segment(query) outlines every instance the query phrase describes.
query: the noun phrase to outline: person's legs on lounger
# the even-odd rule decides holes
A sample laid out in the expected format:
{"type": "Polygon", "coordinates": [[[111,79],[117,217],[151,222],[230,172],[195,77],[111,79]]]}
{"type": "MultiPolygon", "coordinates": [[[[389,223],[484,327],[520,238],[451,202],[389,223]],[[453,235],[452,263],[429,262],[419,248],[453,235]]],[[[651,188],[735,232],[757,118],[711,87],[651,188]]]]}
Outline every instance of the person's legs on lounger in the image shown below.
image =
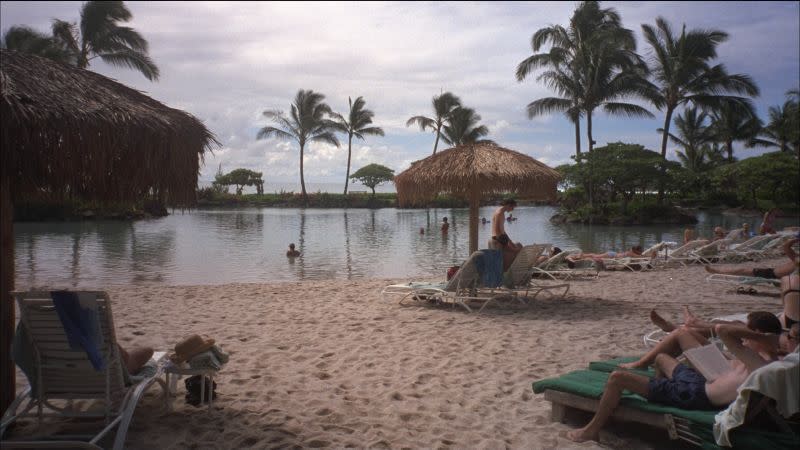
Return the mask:
{"type": "Polygon", "coordinates": [[[709,342],[702,334],[693,329],[681,327],[676,329],[658,343],[652,350],[635,362],[620,364],[620,367],[624,369],[638,369],[645,368],[651,365],[659,354],[666,353],[666,354],[676,356],[688,349],[705,345],[709,342]]]}

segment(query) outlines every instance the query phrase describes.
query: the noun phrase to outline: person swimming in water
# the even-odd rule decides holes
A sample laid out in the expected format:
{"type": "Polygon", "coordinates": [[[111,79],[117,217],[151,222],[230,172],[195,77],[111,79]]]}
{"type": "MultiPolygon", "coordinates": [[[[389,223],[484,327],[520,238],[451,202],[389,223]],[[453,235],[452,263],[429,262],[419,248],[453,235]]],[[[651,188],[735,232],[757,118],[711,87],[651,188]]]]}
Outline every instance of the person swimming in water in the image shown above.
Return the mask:
{"type": "Polygon", "coordinates": [[[294,243],[290,243],[287,251],[286,254],[287,257],[296,257],[300,256],[300,252],[295,249],[295,245],[294,243]]]}

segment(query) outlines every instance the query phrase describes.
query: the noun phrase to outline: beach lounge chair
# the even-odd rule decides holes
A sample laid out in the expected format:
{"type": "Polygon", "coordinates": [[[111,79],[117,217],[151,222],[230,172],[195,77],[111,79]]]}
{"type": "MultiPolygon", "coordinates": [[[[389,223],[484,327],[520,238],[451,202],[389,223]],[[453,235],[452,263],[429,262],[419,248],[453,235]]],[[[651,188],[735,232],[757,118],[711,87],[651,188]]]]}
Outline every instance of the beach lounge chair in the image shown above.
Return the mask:
{"type": "Polygon", "coordinates": [[[730,262],[739,262],[752,260],[760,254],[763,247],[772,240],[779,237],[776,235],[758,235],[760,236],[755,236],[740,244],[736,245],[731,245],[730,248],[722,252],[722,260],[730,262]]]}
{"type": "Polygon", "coordinates": [[[720,261],[722,252],[725,250],[731,245],[732,241],[728,239],[719,239],[689,252],[689,258],[694,260],[696,263],[709,264],[720,261]]]}
{"type": "Polygon", "coordinates": [[[565,283],[553,284],[543,283],[532,278],[533,270],[542,254],[545,250],[550,248],[552,244],[535,244],[528,246],[524,246],[511,265],[505,275],[504,287],[498,290],[508,289],[514,294],[512,298],[524,304],[528,300],[533,300],[542,292],[547,292],[563,290],[559,296],[563,298],[569,290],[570,285],[565,283]]]}
{"type": "MultiPolygon", "coordinates": [[[[679,264],[684,266],[696,261],[696,258],[690,257],[690,252],[696,249],[708,244],[710,241],[702,239],[698,239],[689,242],[673,250],[667,257],[665,264],[670,265],[679,264]]],[[[657,264],[662,264],[658,259],[657,264]]]]}
{"type": "Polygon", "coordinates": [[[706,281],[720,283],[733,284],[740,285],[736,292],[743,293],[755,293],[755,287],[757,286],[769,288],[776,288],[780,289],[780,279],[745,276],[722,274],[712,274],[706,277],[706,281]]]}
{"type": "MultiPolygon", "coordinates": [[[[639,423],[664,430],[671,440],[680,440],[704,449],[717,449],[721,448],[714,438],[716,423],[719,411],[706,411],[686,410],[650,402],[640,396],[626,391],[611,418],[616,420],[639,423]]],[[[578,370],[553,378],[538,381],[532,384],[534,393],[543,393],[545,400],[552,402],[551,421],[563,421],[567,410],[574,409],[596,412],[601,397],[611,371],[615,369],[619,363],[633,360],[636,358],[620,358],[615,360],[595,362],[590,364],[588,370],[578,370]]],[[[737,449],[796,448],[800,445],[800,436],[793,431],[766,431],[748,425],[755,421],[755,410],[759,405],[752,404],[753,410],[745,424],[727,434],[731,444],[737,449]]],[[[636,371],[644,376],[652,376],[652,371],[636,371]]],[[[752,372],[769,371],[769,365],[752,372]]]]}
{"type": "Polygon", "coordinates": [[[478,250],[470,256],[447,283],[415,284],[400,300],[400,304],[405,304],[409,301],[414,301],[427,303],[448,304],[465,308],[469,312],[473,312],[474,303],[480,303],[479,312],[496,299],[515,295],[512,291],[501,289],[498,281],[498,288],[482,288],[481,283],[481,275],[477,265],[478,259],[483,257],[482,250],[478,250]]]}
{"type": "MultiPolygon", "coordinates": [[[[29,385],[17,398],[4,413],[0,427],[0,438],[9,426],[20,417],[36,416],[40,422],[46,418],[63,418],[72,417],[105,419],[105,424],[98,433],[85,436],[63,436],[70,441],[85,439],[84,445],[97,447],[99,441],[116,428],[113,449],[121,449],[136,406],[145,391],[157,382],[166,394],[166,385],[160,377],[162,364],[152,359],[148,370],[142,370],[138,375],[129,375],[121,358],[116,338],[110,299],[107,293],[99,291],[75,291],[81,305],[96,314],[96,354],[102,357],[102,370],[96,370],[97,360],[91,360],[83,348],[72,348],[49,292],[13,292],[20,311],[20,327],[14,344],[22,349],[16,363],[28,375],[29,385]],[[95,408],[86,410],[72,407],[75,400],[89,400],[95,408]]],[[[16,440],[3,443],[18,445],[16,440]]],[[[165,353],[159,352],[156,358],[162,358],[165,353]]],[[[60,437],[46,436],[47,441],[60,437]]]]}
{"type": "Polygon", "coordinates": [[[574,268],[569,267],[567,260],[568,256],[582,253],[580,249],[567,249],[551,257],[545,261],[537,265],[532,267],[532,276],[546,278],[556,281],[560,279],[568,279],[580,277],[589,277],[596,278],[600,275],[597,267],[593,261],[577,261],[574,268]]]}

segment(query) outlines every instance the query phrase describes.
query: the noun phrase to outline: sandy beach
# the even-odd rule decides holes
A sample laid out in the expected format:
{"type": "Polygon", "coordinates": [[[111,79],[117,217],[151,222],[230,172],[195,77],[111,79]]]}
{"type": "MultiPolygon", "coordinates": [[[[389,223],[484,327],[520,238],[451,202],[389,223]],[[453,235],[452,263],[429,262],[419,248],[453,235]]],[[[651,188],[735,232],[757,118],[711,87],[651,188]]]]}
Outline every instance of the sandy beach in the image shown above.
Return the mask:
{"type": "MultiPolygon", "coordinates": [[[[674,448],[661,432],[630,426],[613,426],[598,443],[575,444],[560,435],[583,421],[580,417],[566,425],[549,422],[550,404],[531,390],[531,382],[587,366],[590,361],[643,353],[642,334],[654,329],[647,316],[653,307],[669,319],[680,320],[681,305],[687,304],[700,316],[709,317],[758,310],[779,311],[778,296],[736,294],[734,285],[707,283],[705,271],[700,266],[642,273],[604,272],[594,281],[574,281],[566,299],[540,298],[527,308],[492,307],[479,314],[438,306],[400,306],[395,298],[381,300],[379,293],[385,285],[409,280],[312,281],[296,283],[237,284],[214,286],[130,286],[110,289],[118,338],[123,345],[149,345],[166,351],[185,335],[195,332],[212,336],[232,358],[217,377],[219,395],[212,411],[185,404],[182,381],[171,414],[161,408],[160,389],[152,389],[138,407],[126,440],[131,449],[226,448],[517,448],[674,448]]],[[[27,383],[23,375],[18,372],[18,389],[27,383]]],[[[771,266],[781,260],[757,262],[757,266],[771,266]]]]}

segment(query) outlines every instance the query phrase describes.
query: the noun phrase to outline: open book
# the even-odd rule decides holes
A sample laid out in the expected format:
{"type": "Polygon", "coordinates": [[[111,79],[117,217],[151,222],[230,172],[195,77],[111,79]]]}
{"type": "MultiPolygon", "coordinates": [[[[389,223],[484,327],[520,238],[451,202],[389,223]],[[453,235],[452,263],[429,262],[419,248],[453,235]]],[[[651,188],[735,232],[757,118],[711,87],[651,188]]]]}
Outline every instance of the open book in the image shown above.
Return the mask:
{"type": "Polygon", "coordinates": [[[709,344],[704,346],[694,348],[687,350],[683,353],[696,370],[702,374],[709,382],[715,380],[725,373],[731,370],[730,363],[725,357],[717,345],[713,344],[709,344]]]}

